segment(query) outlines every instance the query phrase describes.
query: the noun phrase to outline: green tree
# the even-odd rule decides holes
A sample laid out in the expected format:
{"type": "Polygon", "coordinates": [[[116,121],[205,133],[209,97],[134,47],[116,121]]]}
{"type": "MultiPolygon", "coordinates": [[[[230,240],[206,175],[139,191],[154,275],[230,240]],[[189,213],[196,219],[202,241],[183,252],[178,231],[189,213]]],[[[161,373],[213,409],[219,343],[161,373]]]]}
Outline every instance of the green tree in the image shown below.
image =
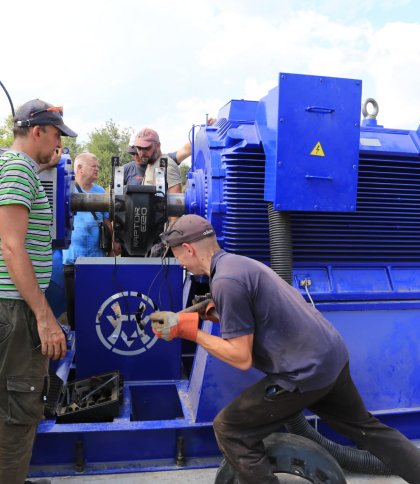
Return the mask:
{"type": "Polygon", "coordinates": [[[187,174],[190,168],[190,166],[185,164],[181,164],[180,167],[181,174],[182,180],[182,185],[185,190],[187,175],[187,174]]]}
{"type": "Polygon", "coordinates": [[[95,130],[89,134],[89,140],[86,145],[86,150],[96,155],[100,164],[100,171],[97,183],[106,188],[110,185],[111,177],[111,157],[115,156],[119,156],[121,165],[131,160],[131,155],[127,154],[127,149],[132,130],[127,128],[120,128],[112,119],[106,122],[105,127],[100,128],[95,130]]]}
{"type": "Polygon", "coordinates": [[[13,118],[11,114],[5,119],[4,124],[0,125],[0,147],[4,147],[9,148],[12,144],[14,139],[13,134],[13,118]]]}
{"type": "Polygon", "coordinates": [[[66,137],[62,137],[62,143],[63,149],[66,148],[69,150],[69,154],[72,161],[76,158],[76,156],[84,151],[86,151],[86,145],[83,143],[79,143],[77,142],[77,138],[66,137]]]}

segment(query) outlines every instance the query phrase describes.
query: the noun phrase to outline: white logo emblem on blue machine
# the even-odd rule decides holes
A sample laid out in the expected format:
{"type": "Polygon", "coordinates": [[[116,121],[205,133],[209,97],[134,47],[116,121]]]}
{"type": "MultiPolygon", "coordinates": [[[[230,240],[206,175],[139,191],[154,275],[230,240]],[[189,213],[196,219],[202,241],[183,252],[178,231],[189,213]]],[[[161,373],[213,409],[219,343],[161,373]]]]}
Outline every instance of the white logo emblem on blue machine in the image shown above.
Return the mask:
{"type": "Polygon", "coordinates": [[[148,350],[157,342],[158,338],[153,334],[149,319],[148,314],[159,309],[155,303],[147,296],[141,293],[134,291],[124,291],[115,294],[106,299],[98,310],[96,317],[96,331],[99,338],[105,347],[116,354],[132,356],[140,354],[148,350]]]}

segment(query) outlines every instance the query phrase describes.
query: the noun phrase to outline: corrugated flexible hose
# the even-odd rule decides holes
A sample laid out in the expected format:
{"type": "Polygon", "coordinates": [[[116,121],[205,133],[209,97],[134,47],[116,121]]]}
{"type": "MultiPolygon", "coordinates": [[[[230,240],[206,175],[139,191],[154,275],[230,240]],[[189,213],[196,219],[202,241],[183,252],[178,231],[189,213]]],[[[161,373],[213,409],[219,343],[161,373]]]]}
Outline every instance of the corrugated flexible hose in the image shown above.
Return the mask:
{"type": "Polygon", "coordinates": [[[292,283],[292,245],[291,238],[290,217],[288,213],[274,210],[272,203],[268,203],[268,208],[269,232],[271,266],[272,270],[278,274],[283,279],[290,284],[292,283]]]}
{"type": "Polygon", "coordinates": [[[299,413],[289,419],[285,424],[286,429],[291,433],[305,437],[317,443],[325,449],[334,457],[341,467],[352,472],[369,474],[384,475],[390,475],[392,474],[389,468],[375,456],[366,450],[362,450],[338,444],[324,437],[312,427],[305,417],[303,413],[299,413]]]}

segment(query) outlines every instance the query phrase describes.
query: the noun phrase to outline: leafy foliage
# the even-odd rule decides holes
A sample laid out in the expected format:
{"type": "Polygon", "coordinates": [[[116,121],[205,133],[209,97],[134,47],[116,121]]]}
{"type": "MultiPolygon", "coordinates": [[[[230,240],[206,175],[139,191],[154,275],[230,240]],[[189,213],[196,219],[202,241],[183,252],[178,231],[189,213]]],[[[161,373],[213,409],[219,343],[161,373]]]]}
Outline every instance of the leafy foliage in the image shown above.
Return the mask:
{"type": "Polygon", "coordinates": [[[76,156],[84,151],[86,151],[86,145],[82,143],[78,143],[76,138],[66,137],[62,137],[62,145],[69,150],[69,154],[71,159],[74,160],[76,156]]]}
{"type": "Polygon", "coordinates": [[[190,168],[190,166],[186,164],[182,164],[180,165],[180,169],[182,180],[182,185],[184,188],[186,184],[187,174],[190,168]]]}
{"type": "Polygon", "coordinates": [[[7,148],[11,146],[13,142],[13,118],[11,114],[6,118],[6,119],[3,125],[0,125],[0,147],[5,147],[7,148]]]}
{"type": "Polygon", "coordinates": [[[100,165],[99,175],[97,183],[107,189],[110,183],[112,170],[111,157],[115,156],[119,156],[121,165],[131,160],[131,155],[126,152],[131,134],[131,129],[124,128],[120,129],[112,119],[107,121],[104,127],[95,130],[89,134],[89,140],[86,145],[86,150],[95,154],[98,158],[100,165]]]}

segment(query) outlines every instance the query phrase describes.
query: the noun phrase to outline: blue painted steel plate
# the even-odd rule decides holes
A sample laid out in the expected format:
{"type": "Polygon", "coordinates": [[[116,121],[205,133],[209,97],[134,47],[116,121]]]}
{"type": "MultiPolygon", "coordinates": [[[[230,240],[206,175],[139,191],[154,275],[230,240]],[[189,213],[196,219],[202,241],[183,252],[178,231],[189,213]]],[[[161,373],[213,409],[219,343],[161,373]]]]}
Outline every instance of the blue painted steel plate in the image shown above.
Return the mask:
{"type": "Polygon", "coordinates": [[[113,258],[78,258],[76,265],[75,291],[76,307],[76,333],[77,337],[76,362],[77,379],[119,369],[125,380],[137,381],[146,380],[177,379],[181,378],[181,340],[177,339],[169,343],[159,339],[153,334],[148,316],[154,310],[168,310],[177,311],[182,309],[182,268],[173,260],[163,266],[159,258],[119,258],[116,265],[113,258]]]}
{"type": "Polygon", "coordinates": [[[262,100],[258,111],[257,118],[267,158],[265,194],[267,200],[274,202],[274,208],[278,210],[351,212],[356,210],[356,205],[360,125],[361,81],[357,80],[280,73],[278,87],[274,89],[262,100]]]}

